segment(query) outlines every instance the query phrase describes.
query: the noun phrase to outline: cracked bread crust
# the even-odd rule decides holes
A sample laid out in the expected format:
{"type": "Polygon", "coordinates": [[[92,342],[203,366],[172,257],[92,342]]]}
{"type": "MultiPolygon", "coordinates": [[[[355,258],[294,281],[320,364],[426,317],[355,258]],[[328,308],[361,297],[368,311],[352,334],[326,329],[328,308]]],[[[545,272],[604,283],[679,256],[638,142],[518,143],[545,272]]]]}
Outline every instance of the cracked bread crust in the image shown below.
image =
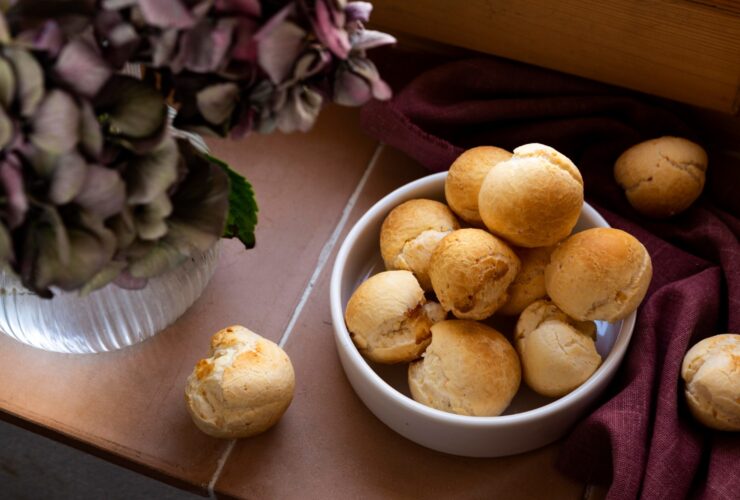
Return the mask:
{"type": "Polygon", "coordinates": [[[345,320],[352,339],[360,352],[371,361],[387,364],[409,362],[418,358],[431,341],[430,329],[433,324],[444,319],[445,313],[437,303],[425,301],[424,292],[411,272],[407,271],[385,271],[372,276],[358,287],[349,300],[345,313],[345,320]]]}
{"type": "Polygon", "coordinates": [[[645,296],[652,277],[652,265],[650,257],[644,246],[630,234],[614,228],[593,228],[575,234],[564,241],[555,249],[545,270],[545,283],[547,294],[557,306],[570,316],[579,320],[593,320],[616,321],[625,317],[637,308],[645,296]]]}
{"type": "Polygon", "coordinates": [[[682,363],[681,375],[685,383],[685,395],[690,410],[694,417],[706,426],[719,430],[732,431],[740,431],[740,334],[731,334],[727,333],[713,336],[700,341],[687,352],[682,363]]]}
{"type": "Polygon", "coordinates": [[[422,358],[409,366],[408,376],[409,386],[413,399],[427,406],[451,413],[474,416],[499,416],[509,405],[520,385],[521,371],[519,359],[514,349],[505,337],[493,328],[474,321],[462,320],[446,320],[432,326],[432,341],[422,358]]]}
{"type": "Polygon", "coordinates": [[[511,159],[497,164],[489,172],[484,180],[479,193],[479,211],[485,225],[490,231],[515,245],[529,248],[554,245],[569,235],[577,223],[583,204],[583,180],[576,166],[565,156],[550,147],[539,144],[528,144],[515,149],[511,159]]]}
{"type": "Polygon", "coordinates": [[[485,227],[481,218],[478,207],[478,197],[481,186],[486,175],[494,165],[511,158],[512,153],[503,149],[491,146],[480,146],[466,150],[451,165],[445,181],[445,197],[452,211],[465,221],[473,226],[481,228],[485,227]]]}
{"type": "Polygon", "coordinates": [[[385,219],[381,227],[380,238],[380,250],[386,269],[391,270],[407,270],[413,272],[423,289],[430,292],[431,284],[428,274],[428,268],[431,255],[437,245],[446,235],[460,227],[455,215],[445,204],[433,200],[423,199],[415,199],[404,202],[393,209],[385,219]]]}
{"type": "Polygon", "coordinates": [[[231,326],[218,332],[212,337],[210,357],[200,360],[188,379],[185,394],[187,408],[195,424],[205,433],[215,437],[232,439],[251,436],[263,432],[274,425],[288,408],[293,396],[295,384],[295,375],[289,357],[278,345],[241,326],[231,326]]]}
{"type": "Polygon", "coordinates": [[[517,351],[520,355],[525,383],[537,393],[550,397],[560,397],[571,392],[584,383],[596,370],[600,365],[602,360],[595,347],[596,331],[593,321],[578,321],[569,317],[549,300],[537,300],[523,311],[516,326],[515,343],[517,351]]]}
{"type": "Polygon", "coordinates": [[[625,191],[628,200],[635,209],[646,215],[657,218],[669,217],[685,210],[696,200],[703,190],[708,160],[705,150],[699,145],[683,138],[666,136],[640,143],[626,150],[617,160],[614,167],[615,180],[625,191]]]}
{"type": "Polygon", "coordinates": [[[429,273],[434,291],[440,303],[445,310],[453,313],[457,318],[481,320],[491,316],[508,298],[507,290],[520,269],[519,259],[509,246],[499,239],[483,230],[467,228],[458,230],[445,237],[437,247],[430,262],[429,273]]]}

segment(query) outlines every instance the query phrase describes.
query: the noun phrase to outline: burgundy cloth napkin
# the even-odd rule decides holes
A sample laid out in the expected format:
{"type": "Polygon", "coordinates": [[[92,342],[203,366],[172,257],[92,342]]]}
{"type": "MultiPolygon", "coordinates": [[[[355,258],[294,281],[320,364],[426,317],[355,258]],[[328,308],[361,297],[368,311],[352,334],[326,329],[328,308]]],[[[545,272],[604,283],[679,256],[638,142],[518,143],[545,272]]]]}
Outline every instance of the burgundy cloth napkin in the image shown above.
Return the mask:
{"type": "MultiPolygon", "coordinates": [[[[740,186],[740,159],[710,151],[708,182],[702,197],[690,210],[667,221],[653,221],[639,215],[628,204],[612,175],[613,162],[624,149],[640,141],[664,135],[680,135],[707,144],[710,139],[693,129],[681,107],[634,93],[563,74],[492,58],[447,62],[422,72],[401,89],[389,103],[374,102],[364,107],[361,120],[366,131],[389,145],[400,149],[432,170],[445,170],[464,149],[479,145],[496,145],[510,150],[524,143],[539,142],[553,146],[570,157],[582,171],[587,201],[600,211],[612,226],[626,230],[641,240],[651,254],[654,270],[652,284],[638,314],[638,320],[627,356],[601,404],[572,430],[562,446],[557,466],[567,475],[586,482],[610,484],[609,498],[740,498],[740,435],[707,430],[692,420],[684,401],[679,367],[688,348],[702,338],[723,332],[740,332],[740,222],[737,190],[740,186]]],[[[407,74],[414,61],[397,56],[395,61],[382,61],[383,74],[394,80],[394,65],[407,74]]]]}

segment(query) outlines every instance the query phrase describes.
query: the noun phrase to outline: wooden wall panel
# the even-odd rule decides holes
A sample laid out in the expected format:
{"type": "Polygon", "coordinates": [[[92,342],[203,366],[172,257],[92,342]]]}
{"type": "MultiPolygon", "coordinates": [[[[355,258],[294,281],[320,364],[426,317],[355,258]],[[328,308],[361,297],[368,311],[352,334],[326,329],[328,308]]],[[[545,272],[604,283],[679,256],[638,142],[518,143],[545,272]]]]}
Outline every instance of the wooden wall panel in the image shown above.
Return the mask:
{"type": "Polygon", "coordinates": [[[740,2],[736,0],[558,0],[374,0],[373,24],[393,32],[418,36],[526,62],[737,115],[740,104],[740,2]]]}

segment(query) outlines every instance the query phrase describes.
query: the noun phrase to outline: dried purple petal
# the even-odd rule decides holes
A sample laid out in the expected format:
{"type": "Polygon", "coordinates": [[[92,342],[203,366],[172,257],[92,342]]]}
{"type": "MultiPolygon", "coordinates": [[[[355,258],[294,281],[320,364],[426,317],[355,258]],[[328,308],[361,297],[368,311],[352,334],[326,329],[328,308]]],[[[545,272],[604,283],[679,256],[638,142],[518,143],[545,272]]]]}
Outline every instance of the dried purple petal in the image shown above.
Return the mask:
{"type": "Polygon", "coordinates": [[[3,13],[4,12],[0,12],[0,43],[4,44],[9,42],[11,38],[10,33],[7,22],[3,13]]]}
{"type": "Polygon", "coordinates": [[[392,36],[382,32],[371,30],[362,29],[354,32],[350,38],[352,50],[366,50],[390,44],[394,44],[397,40],[392,36]]]}
{"type": "Polygon", "coordinates": [[[0,57],[0,103],[4,108],[9,108],[15,96],[16,84],[15,74],[11,65],[6,59],[0,57]]]}
{"type": "Polygon", "coordinates": [[[272,82],[277,84],[282,82],[289,74],[295,60],[300,53],[306,34],[304,30],[292,22],[286,21],[276,26],[270,31],[261,30],[256,38],[258,42],[258,61],[261,67],[267,74],[272,82]]]}
{"type": "Polygon", "coordinates": [[[64,40],[64,34],[58,23],[54,20],[47,20],[35,29],[27,30],[22,32],[15,37],[15,41],[21,44],[31,46],[33,49],[47,51],[52,57],[56,57],[62,47],[64,40]]]}
{"type": "Polygon", "coordinates": [[[184,69],[200,73],[205,73],[215,71],[221,67],[230,44],[233,28],[233,23],[226,21],[220,22],[214,27],[205,19],[192,29],[181,35],[179,49],[173,62],[173,68],[177,71],[184,69]]]}
{"type": "Polygon", "coordinates": [[[112,10],[102,10],[96,16],[94,22],[95,35],[106,59],[116,68],[121,68],[125,63],[133,58],[141,42],[141,38],[132,25],[123,18],[118,11],[112,10]]]}
{"type": "Polygon", "coordinates": [[[89,165],[87,171],[85,182],[81,190],[74,200],[78,204],[103,219],[105,219],[121,211],[126,199],[126,187],[118,172],[112,169],[96,165],[89,165]]]}
{"type": "Polygon", "coordinates": [[[320,111],[322,103],[322,98],[320,94],[307,87],[296,86],[291,91],[285,104],[277,117],[277,126],[282,132],[289,133],[299,130],[305,132],[309,130],[315,121],[320,111]]]}
{"type": "Polygon", "coordinates": [[[71,152],[60,157],[56,162],[51,178],[48,198],[56,205],[63,205],[73,200],[81,191],[85,181],[87,170],[87,163],[77,152],[71,152]]]}
{"type": "Polygon", "coordinates": [[[8,224],[11,229],[19,226],[23,221],[28,208],[28,200],[25,193],[22,171],[22,167],[14,155],[10,155],[0,162],[0,183],[7,199],[7,215],[8,224]]]}
{"type": "Polygon", "coordinates": [[[143,289],[147,285],[148,281],[146,278],[136,278],[131,275],[128,271],[124,271],[117,276],[113,282],[113,283],[121,288],[129,290],[134,290],[143,289]]]}
{"type": "Polygon", "coordinates": [[[373,8],[372,3],[361,1],[353,1],[348,3],[345,9],[345,13],[347,18],[347,22],[359,21],[365,23],[369,21],[369,18],[373,8]]]}
{"type": "Polygon", "coordinates": [[[12,238],[7,228],[0,222],[0,261],[8,263],[8,261],[13,262],[15,258],[12,238]]]}
{"type": "Polygon", "coordinates": [[[170,200],[166,193],[162,193],[148,204],[135,208],[135,224],[138,237],[144,240],[157,240],[167,234],[168,230],[168,226],[165,220],[172,212],[173,208],[170,200]]]}
{"type": "Polygon", "coordinates": [[[376,67],[369,59],[358,57],[351,57],[346,63],[338,68],[335,76],[334,89],[334,101],[340,104],[350,106],[358,106],[363,104],[373,97],[382,101],[391,97],[391,89],[380,77],[376,67]]]}
{"type": "Polygon", "coordinates": [[[372,93],[370,85],[368,81],[353,72],[348,68],[339,68],[335,76],[333,101],[341,105],[348,106],[359,106],[371,99],[372,93]]]}
{"type": "Polygon", "coordinates": [[[331,60],[331,56],[328,51],[319,45],[314,45],[304,52],[296,62],[293,71],[293,78],[297,81],[305,80],[317,74],[327,67],[331,60]]]}
{"type": "Polygon", "coordinates": [[[55,70],[62,80],[82,95],[89,98],[94,97],[100,90],[109,78],[112,72],[108,64],[100,55],[94,45],[80,38],[76,38],[65,45],[56,61],[55,70]]]}
{"type": "Polygon", "coordinates": [[[171,137],[167,137],[157,149],[147,154],[139,156],[135,155],[131,157],[126,166],[124,177],[128,191],[127,196],[128,202],[132,204],[147,204],[169,189],[177,179],[177,166],[179,155],[175,142],[171,137]]]}
{"type": "Polygon", "coordinates": [[[145,139],[159,135],[166,125],[167,121],[167,110],[162,96],[156,89],[144,82],[131,77],[120,75],[113,75],[96,98],[96,109],[105,116],[109,131],[112,135],[124,137],[131,139],[145,139]]]}
{"type": "Polygon", "coordinates": [[[0,148],[5,148],[13,137],[14,133],[14,127],[13,123],[8,115],[2,107],[0,107],[0,148]]]}
{"type": "Polygon", "coordinates": [[[347,33],[344,29],[344,22],[343,15],[338,12],[333,12],[327,5],[325,0],[317,0],[316,5],[316,17],[312,21],[316,35],[321,42],[328,47],[331,52],[341,59],[346,59],[349,54],[351,47],[347,33]]]}
{"type": "Polygon", "coordinates": [[[33,118],[33,130],[31,134],[31,140],[36,146],[49,152],[58,154],[70,151],[77,143],[79,136],[78,131],[80,116],[79,109],[74,100],[64,91],[55,89],[48,92],[39,106],[37,111],[33,118]]]}
{"type": "Polygon", "coordinates": [[[234,29],[234,41],[231,53],[232,60],[252,62],[257,61],[257,42],[254,37],[257,30],[257,23],[250,19],[239,18],[234,29]]]}
{"type": "Polygon", "coordinates": [[[196,20],[180,0],[138,0],[138,6],[145,20],[153,26],[161,28],[190,28],[195,24],[196,20]]]}
{"type": "Polygon", "coordinates": [[[100,125],[90,103],[86,101],[82,101],[80,107],[80,118],[79,131],[80,145],[83,151],[94,158],[98,158],[102,152],[103,144],[103,137],[100,125]]]}
{"type": "Polygon", "coordinates": [[[230,82],[210,85],[197,93],[197,103],[199,111],[206,120],[212,124],[219,125],[229,119],[236,105],[236,102],[239,96],[239,89],[237,85],[230,82]]]}
{"type": "Polygon", "coordinates": [[[21,109],[21,114],[25,117],[29,117],[35,113],[37,108],[44,97],[44,76],[42,68],[33,56],[23,49],[12,47],[4,47],[4,56],[11,61],[16,74],[17,94],[20,101],[21,109]]]}
{"type": "MultiPolygon", "coordinates": [[[[149,42],[152,47],[152,65],[155,67],[159,67],[164,66],[171,62],[177,45],[178,37],[178,30],[174,29],[165,30],[158,36],[149,36],[149,42]]],[[[173,71],[177,72],[180,71],[173,68],[173,71]]]]}

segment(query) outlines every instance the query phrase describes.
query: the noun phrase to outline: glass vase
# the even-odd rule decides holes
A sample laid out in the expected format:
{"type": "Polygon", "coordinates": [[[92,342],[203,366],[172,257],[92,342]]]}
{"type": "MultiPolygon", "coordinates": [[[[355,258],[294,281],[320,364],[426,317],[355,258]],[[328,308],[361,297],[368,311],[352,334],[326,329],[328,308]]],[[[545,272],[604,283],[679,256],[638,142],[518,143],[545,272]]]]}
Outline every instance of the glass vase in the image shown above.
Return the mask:
{"type": "Polygon", "coordinates": [[[15,275],[0,271],[0,331],[21,342],[45,350],[70,353],[96,353],[115,350],[140,342],[151,337],[172,323],[184,313],[201,294],[215,271],[219,250],[217,243],[206,253],[187,260],[179,266],[160,276],[149,279],[147,286],[138,290],[129,290],[110,284],[82,298],[77,292],[66,292],[54,289],[54,299],[44,299],[24,288],[15,275]]]}

